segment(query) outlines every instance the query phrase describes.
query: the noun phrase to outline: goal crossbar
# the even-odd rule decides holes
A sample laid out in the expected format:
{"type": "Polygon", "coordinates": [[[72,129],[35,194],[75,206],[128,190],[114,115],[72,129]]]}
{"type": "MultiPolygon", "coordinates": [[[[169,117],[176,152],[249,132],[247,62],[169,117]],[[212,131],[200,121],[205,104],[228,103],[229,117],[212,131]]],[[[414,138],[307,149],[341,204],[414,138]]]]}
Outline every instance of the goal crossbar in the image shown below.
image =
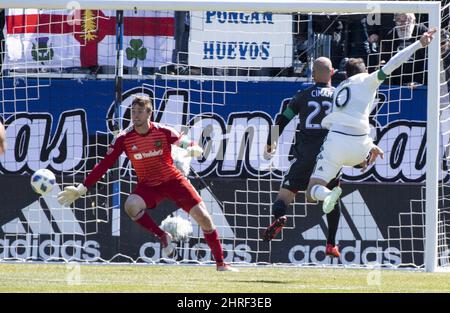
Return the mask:
{"type": "Polygon", "coordinates": [[[2,3],[2,8],[34,8],[38,7],[44,9],[96,9],[125,10],[129,9],[140,10],[166,10],[183,11],[192,10],[205,11],[209,10],[238,11],[262,11],[283,12],[288,13],[298,11],[312,13],[332,13],[336,12],[355,13],[377,13],[377,8],[383,7],[383,13],[399,13],[410,12],[427,14],[434,10],[437,10],[440,5],[439,3],[423,1],[406,1],[402,2],[394,1],[325,1],[287,0],[279,1],[257,0],[213,0],[215,1],[203,0],[188,1],[182,0],[135,0],[131,2],[124,0],[80,0],[68,2],[66,5],[57,0],[43,0],[38,3],[33,0],[7,0],[2,3]]]}

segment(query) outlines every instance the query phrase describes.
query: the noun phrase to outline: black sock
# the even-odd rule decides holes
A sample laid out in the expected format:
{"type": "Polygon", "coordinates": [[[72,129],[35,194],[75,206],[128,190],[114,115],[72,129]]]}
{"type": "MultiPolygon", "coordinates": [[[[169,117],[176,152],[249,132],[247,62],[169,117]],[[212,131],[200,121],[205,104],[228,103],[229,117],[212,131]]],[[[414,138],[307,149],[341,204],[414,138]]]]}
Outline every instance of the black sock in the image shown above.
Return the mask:
{"type": "Polygon", "coordinates": [[[288,206],[282,200],[278,199],[273,203],[272,208],[272,212],[274,216],[275,220],[276,219],[286,214],[287,208],[288,206]]]}
{"type": "Polygon", "coordinates": [[[340,217],[340,205],[339,201],[338,201],[335,206],[333,211],[326,215],[328,224],[328,229],[327,244],[335,245],[335,240],[338,227],[338,225],[340,217]]]}

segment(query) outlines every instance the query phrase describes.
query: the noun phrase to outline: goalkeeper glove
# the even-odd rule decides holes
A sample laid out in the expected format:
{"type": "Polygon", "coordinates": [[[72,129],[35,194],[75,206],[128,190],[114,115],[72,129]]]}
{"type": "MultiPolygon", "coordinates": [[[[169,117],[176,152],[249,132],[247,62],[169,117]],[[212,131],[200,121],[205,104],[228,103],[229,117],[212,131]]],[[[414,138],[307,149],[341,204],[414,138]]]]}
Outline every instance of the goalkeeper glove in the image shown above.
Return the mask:
{"type": "Polygon", "coordinates": [[[196,158],[202,156],[203,152],[203,150],[200,146],[196,145],[192,145],[194,146],[191,146],[186,149],[188,156],[194,157],[196,158]]]}
{"type": "Polygon", "coordinates": [[[82,196],[87,192],[87,188],[82,184],[77,185],[79,186],[69,186],[64,188],[64,191],[59,192],[57,198],[58,202],[62,205],[68,206],[74,202],[76,200],[82,196]]]}

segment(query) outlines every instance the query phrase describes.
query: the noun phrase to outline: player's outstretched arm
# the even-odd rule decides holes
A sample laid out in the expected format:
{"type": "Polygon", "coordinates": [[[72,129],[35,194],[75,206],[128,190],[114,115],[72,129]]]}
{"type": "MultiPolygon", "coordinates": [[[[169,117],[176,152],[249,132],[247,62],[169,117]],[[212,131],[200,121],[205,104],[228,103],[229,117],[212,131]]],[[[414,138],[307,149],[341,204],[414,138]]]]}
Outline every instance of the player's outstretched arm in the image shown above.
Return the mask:
{"type": "Polygon", "coordinates": [[[57,198],[59,203],[62,205],[68,206],[87,192],[87,187],[95,184],[107,171],[114,163],[117,158],[111,157],[108,154],[101,162],[97,164],[91,172],[86,178],[84,182],[75,186],[69,186],[65,187],[63,191],[59,192],[57,198]]]}
{"type": "Polygon", "coordinates": [[[395,70],[408,60],[416,51],[429,45],[433,39],[437,28],[434,28],[429,31],[424,33],[418,41],[397,53],[389,62],[384,65],[380,71],[379,76],[378,74],[380,80],[383,80],[395,70]]]}
{"type": "Polygon", "coordinates": [[[67,206],[71,204],[86,193],[88,188],[96,183],[114,164],[123,151],[123,137],[118,137],[114,142],[112,146],[110,146],[103,160],[100,161],[93,169],[86,178],[83,183],[76,186],[68,186],[64,188],[64,190],[59,193],[57,198],[59,203],[67,206]]]}

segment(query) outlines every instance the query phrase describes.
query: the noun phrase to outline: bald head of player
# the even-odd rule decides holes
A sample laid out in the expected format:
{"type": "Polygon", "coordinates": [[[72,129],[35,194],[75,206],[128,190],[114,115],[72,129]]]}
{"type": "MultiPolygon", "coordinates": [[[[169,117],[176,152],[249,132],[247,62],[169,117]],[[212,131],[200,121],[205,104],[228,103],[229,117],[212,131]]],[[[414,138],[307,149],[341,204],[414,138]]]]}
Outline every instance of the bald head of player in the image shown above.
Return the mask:
{"type": "Polygon", "coordinates": [[[313,76],[314,80],[316,83],[320,83],[331,84],[331,78],[333,74],[334,70],[332,66],[332,63],[330,59],[325,57],[319,57],[314,61],[313,66],[313,76]]]}

